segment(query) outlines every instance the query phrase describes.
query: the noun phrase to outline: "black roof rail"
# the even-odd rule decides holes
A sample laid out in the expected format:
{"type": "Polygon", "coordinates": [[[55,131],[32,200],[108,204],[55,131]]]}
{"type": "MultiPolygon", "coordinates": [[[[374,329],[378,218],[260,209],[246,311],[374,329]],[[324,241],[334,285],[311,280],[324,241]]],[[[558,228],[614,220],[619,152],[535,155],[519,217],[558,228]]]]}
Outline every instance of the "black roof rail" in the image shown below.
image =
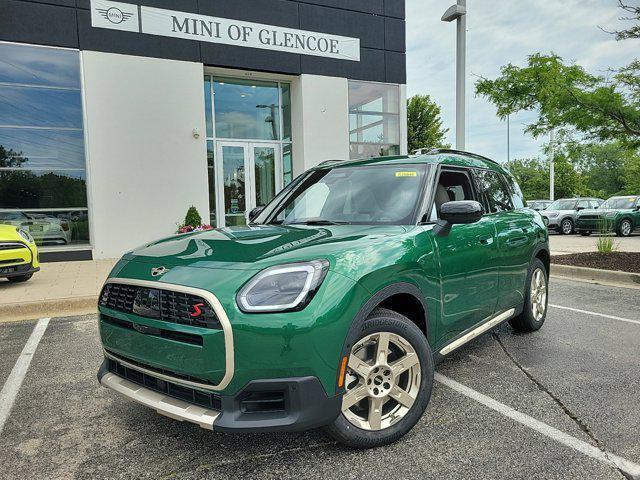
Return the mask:
{"type": "Polygon", "coordinates": [[[501,165],[497,161],[481,155],[474,153],[466,151],[453,149],[439,148],[433,148],[426,153],[428,154],[443,153],[447,153],[460,154],[474,157],[488,161],[498,165],[501,165]]]}
{"type": "Polygon", "coordinates": [[[327,165],[335,163],[343,162],[345,160],[333,159],[331,160],[326,160],[318,164],[318,166],[327,165]]]}

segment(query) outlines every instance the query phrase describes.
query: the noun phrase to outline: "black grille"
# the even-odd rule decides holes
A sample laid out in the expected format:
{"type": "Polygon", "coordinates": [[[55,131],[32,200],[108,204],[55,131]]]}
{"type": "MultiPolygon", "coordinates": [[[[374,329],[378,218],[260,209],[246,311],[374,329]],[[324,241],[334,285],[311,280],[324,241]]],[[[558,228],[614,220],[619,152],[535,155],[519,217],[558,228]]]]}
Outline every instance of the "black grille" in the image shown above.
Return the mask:
{"type": "Polygon", "coordinates": [[[108,283],[103,288],[99,302],[101,306],[127,313],[133,313],[140,316],[178,324],[216,329],[222,328],[218,318],[212,308],[205,299],[199,296],[175,291],[143,287],[133,285],[113,283],[108,283]],[[200,315],[194,316],[199,309],[200,315]]]}
{"type": "Polygon", "coordinates": [[[221,410],[221,399],[220,395],[213,393],[208,393],[163,380],[153,376],[125,366],[113,359],[107,359],[108,365],[108,371],[118,376],[149,389],[202,407],[219,411],[221,410]]]}
{"type": "Polygon", "coordinates": [[[132,322],[101,314],[100,317],[103,322],[126,329],[138,332],[147,335],[155,336],[183,343],[187,343],[192,345],[203,346],[203,340],[202,336],[188,333],[150,327],[143,325],[135,324],[132,322]]]}

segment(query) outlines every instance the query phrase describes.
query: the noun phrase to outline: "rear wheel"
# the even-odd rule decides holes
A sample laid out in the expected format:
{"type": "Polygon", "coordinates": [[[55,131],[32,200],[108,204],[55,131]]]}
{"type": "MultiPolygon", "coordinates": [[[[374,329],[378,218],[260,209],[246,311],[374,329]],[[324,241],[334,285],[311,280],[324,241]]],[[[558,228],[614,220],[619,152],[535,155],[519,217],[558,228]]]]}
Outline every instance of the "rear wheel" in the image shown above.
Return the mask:
{"type": "Polygon", "coordinates": [[[430,348],[422,331],[406,317],[387,309],[377,308],[365,321],[359,337],[352,347],[348,360],[341,415],[327,429],[328,433],[341,443],[356,448],[373,448],[391,443],[402,437],[416,424],[429,402],[433,381],[433,362],[430,348]]]}
{"type": "Polygon", "coordinates": [[[14,283],[19,283],[24,282],[30,279],[33,275],[33,273],[28,274],[8,277],[9,282],[14,283]]]}
{"type": "Polygon", "coordinates": [[[536,258],[532,264],[529,271],[523,312],[518,316],[508,321],[514,329],[521,332],[532,332],[541,328],[546,318],[548,302],[547,287],[548,289],[548,273],[545,266],[540,259],[536,258]]]}
{"type": "Polygon", "coordinates": [[[560,229],[560,233],[564,235],[568,235],[573,233],[574,229],[574,225],[572,220],[567,218],[567,219],[562,220],[560,229]]]}
{"type": "Polygon", "coordinates": [[[631,235],[633,227],[632,226],[631,220],[627,219],[623,219],[620,223],[618,227],[616,232],[618,236],[627,237],[631,235]]]}

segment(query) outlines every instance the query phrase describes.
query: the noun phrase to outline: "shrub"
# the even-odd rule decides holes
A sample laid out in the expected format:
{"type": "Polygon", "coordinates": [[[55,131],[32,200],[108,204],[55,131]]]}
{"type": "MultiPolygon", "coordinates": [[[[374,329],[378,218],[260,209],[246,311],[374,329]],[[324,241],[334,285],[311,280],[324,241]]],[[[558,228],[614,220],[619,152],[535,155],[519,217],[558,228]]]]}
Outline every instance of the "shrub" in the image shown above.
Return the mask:
{"type": "Polygon", "coordinates": [[[202,219],[196,207],[192,205],[189,208],[187,212],[182,226],[190,226],[194,228],[199,227],[202,223],[202,219]]]}
{"type": "Polygon", "coordinates": [[[612,224],[605,218],[599,223],[599,235],[596,243],[597,251],[601,253],[611,253],[615,251],[616,247],[614,243],[614,238],[610,234],[612,228],[612,224]]]}

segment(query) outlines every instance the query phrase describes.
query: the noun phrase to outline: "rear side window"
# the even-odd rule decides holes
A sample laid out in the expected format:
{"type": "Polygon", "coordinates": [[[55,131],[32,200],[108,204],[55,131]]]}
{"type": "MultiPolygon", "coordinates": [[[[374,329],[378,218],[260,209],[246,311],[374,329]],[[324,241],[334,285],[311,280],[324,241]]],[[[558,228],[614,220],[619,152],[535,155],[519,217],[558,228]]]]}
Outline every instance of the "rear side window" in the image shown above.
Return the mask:
{"type": "Polygon", "coordinates": [[[477,188],[486,212],[491,213],[495,213],[513,210],[514,208],[511,193],[508,188],[502,175],[496,172],[488,170],[474,169],[473,173],[477,188]]]}

